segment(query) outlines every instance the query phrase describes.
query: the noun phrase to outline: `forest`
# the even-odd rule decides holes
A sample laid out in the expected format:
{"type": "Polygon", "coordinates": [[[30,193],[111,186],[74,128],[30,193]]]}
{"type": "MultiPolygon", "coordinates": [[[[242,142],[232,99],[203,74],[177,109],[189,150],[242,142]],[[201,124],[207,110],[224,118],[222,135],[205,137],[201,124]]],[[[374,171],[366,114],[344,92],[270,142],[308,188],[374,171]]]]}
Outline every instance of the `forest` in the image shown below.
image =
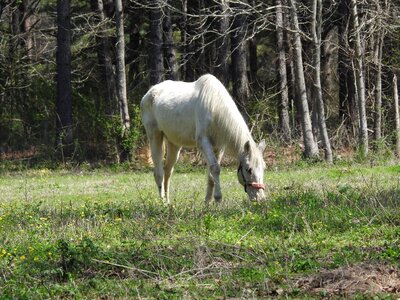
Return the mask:
{"type": "Polygon", "coordinates": [[[193,81],[205,73],[212,73],[227,87],[257,140],[265,137],[268,143],[281,146],[298,145],[305,158],[322,158],[331,163],[342,151],[349,150],[363,157],[382,149],[395,153],[400,153],[400,127],[397,80],[400,63],[400,2],[393,0],[374,0],[366,1],[344,0],[333,1],[317,0],[184,0],[116,1],[104,0],[79,1],[61,0],[1,0],[0,5],[0,151],[2,158],[11,158],[15,155],[30,155],[58,160],[105,160],[116,162],[135,159],[136,150],[145,143],[139,108],[140,99],[152,85],[167,79],[193,81]]]}

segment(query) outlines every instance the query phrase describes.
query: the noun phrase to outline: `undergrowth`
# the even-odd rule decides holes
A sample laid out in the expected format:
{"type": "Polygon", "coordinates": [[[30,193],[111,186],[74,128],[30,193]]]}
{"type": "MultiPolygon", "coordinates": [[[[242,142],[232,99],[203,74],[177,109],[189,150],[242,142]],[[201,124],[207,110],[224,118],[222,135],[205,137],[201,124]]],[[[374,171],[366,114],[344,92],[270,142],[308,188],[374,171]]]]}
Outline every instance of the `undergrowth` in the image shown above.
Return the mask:
{"type": "Polygon", "coordinates": [[[397,266],[400,258],[400,214],[398,210],[400,198],[399,166],[335,166],[318,165],[314,167],[267,171],[268,200],[260,203],[249,202],[236,179],[235,170],[223,169],[222,176],[224,198],[222,204],[205,206],[203,201],[206,178],[204,170],[195,170],[189,173],[177,172],[172,179],[172,205],[168,206],[158,198],[151,173],[102,170],[77,172],[58,170],[38,169],[6,174],[0,178],[0,255],[0,298],[34,299],[45,298],[151,298],[164,299],[179,298],[264,297],[281,296],[290,297],[317,296],[296,287],[295,278],[323,270],[365,262],[377,262],[397,266]]]}

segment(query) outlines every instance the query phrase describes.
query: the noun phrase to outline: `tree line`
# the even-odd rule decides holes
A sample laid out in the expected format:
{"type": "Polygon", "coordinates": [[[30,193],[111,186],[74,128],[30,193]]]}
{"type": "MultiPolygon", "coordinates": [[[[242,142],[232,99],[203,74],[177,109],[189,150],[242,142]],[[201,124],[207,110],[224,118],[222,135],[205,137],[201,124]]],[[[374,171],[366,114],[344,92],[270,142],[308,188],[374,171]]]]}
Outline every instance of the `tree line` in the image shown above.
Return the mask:
{"type": "Polygon", "coordinates": [[[82,1],[58,0],[2,0],[0,6],[0,153],[31,149],[60,158],[89,159],[110,158],[117,161],[129,159],[142,136],[139,107],[140,99],[150,86],[167,79],[193,81],[205,73],[212,73],[229,89],[236,103],[257,136],[274,136],[283,146],[301,140],[305,158],[318,157],[322,151],[326,160],[332,163],[334,150],[344,147],[357,148],[362,156],[379,147],[396,145],[396,151],[400,153],[397,78],[399,67],[400,17],[400,2],[393,0],[340,0],[336,1],[316,0],[148,0],[98,0],[82,1]]]}

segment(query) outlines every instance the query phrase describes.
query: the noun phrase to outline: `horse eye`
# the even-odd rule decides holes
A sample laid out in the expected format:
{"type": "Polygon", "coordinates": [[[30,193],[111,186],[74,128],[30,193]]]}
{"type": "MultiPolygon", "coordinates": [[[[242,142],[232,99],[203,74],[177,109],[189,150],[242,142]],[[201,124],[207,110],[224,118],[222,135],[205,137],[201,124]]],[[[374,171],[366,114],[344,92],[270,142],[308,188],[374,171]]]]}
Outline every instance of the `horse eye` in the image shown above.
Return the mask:
{"type": "Polygon", "coordinates": [[[247,171],[251,176],[252,173],[252,168],[248,168],[247,171]]]}

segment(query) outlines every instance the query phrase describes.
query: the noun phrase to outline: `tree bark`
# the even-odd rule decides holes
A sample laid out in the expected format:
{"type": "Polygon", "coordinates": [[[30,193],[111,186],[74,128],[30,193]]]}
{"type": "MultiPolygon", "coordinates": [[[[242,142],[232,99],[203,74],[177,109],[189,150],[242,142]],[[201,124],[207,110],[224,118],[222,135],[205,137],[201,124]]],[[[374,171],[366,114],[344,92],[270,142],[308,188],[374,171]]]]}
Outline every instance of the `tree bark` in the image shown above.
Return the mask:
{"type": "Polygon", "coordinates": [[[132,2],[129,2],[131,6],[128,17],[130,21],[129,32],[129,42],[127,46],[127,64],[129,67],[128,77],[128,86],[130,90],[135,90],[136,87],[143,81],[143,77],[140,72],[140,63],[141,47],[140,24],[140,17],[141,11],[138,11],[136,7],[132,7],[132,2]]]}
{"type": "Polygon", "coordinates": [[[150,53],[149,57],[150,63],[150,84],[155,85],[163,80],[163,74],[164,70],[163,65],[163,57],[162,46],[163,40],[162,25],[162,21],[161,0],[150,0],[151,7],[150,14],[150,53]]]}
{"type": "Polygon", "coordinates": [[[351,126],[353,125],[355,102],[355,94],[354,75],[351,65],[351,60],[349,56],[350,50],[348,39],[348,31],[350,16],[350,0],[340,0],[338,11],[339,15],[338,22],[338,36],[339,40],[338,59],[338,71],[337,69],[339,80],[339,118],[344,121],[346,125],[351,126]]]}
{"type": "Polygon", "coordinates": [[[228,37],[229,23],[228,11],[229,7],[226,0],[221,0],[221,2],[218,6],[218,14],[220,14],[217,21],[217,32],[218,36],[215,42],[216,51],[215,74],[218,79],[226,86],[228,85],[229,77],[229,67],[228,63],[229,53],[229,41],[228,37]]]}
{"type": "Polygon", "coordinates": [[[164,7],[163,27],[164,49],[164,58],[166,70],[166,78],[173,80],[179,80],[178,71],[178,67],[176,57],[175,44],[173,38],[173,33],[171,20],[170,11],[168,7],[164,7]]]}
{"type": "Polygon", "coordinates": [[[242,110],[245,106],[250,96],[250,91],[249,82],[247,74],[247,59],[246,54],[247,44],[246,40],[247,26],[246,6],[243,4],[246,2],[239,2],[232,5],[234,11],[234,15],[232,24],[231,45],[232,50],[231,58],[232,62],[233,96],[237,103],[242,110]]]}
{"type": "Polygon", "coordinates": [[[72,127],[73,123],[72,114],[72,96],[71,73],[71,39],[70,16],[70,0],[57,0],[57,45],[56,58],[57,74],[56,119],[56,144],[62,150],[62,154],[69,155],[71,151],[71,147],[73,140],[73,134],[72,127]]]}
{"type": "Polygon", "coordinates": [[[325,155],[325,160],[329,163],[333,163],[332,151],[326,125],[325,116],[324,103],[322,95],[321,76],[321,42],[322,10],[322,0],[313,0],[313,6],[312,13],[313,11],[312,24],[312,35],[314,47],[313,67],[314,71],[314,90],[315,98],[317,109],[318,116],[317,116],[320,133],[325,155]]]}
{"type": "Polygon", "coordinates": [[[284,142],[290,143],[291,139],[291,133],[289,113],[289,95],[287,77],[286,59],[286,55],[284,45],[283,17],[282,6],[281,0],[276,0],[276,25],[277,41],[278,63],[280,95],[278,104],[279,118],[280,131],[281,131],[284,142]]]}
{"type": "MultiPolygon", "coordinates": [[[[100,48],[98,51],[98,57],[102,73],[102,76],[106,86],[105,96],[104,94],[106,109],[106,113],[109,115],[114,115],[116,111],[116,107],[118,102],[115,78],[115,73],[113,61],[111,48],[111,44],[108,36],[105,35],[98,37],[98,43],[100,44],[100,48]]],[[[106,21],[106,15],[104,11],[104,5],[103,0],[92,0],[91,3],[92,8],[97,14],[98,20],[102,27],[102,32],[108,31],[105,25],[106,21]]]]}
{"type": "Polygon", "coordinates": [[[204,19],[201,15],[201,11],[203,7],[203,0],[184,0],[184,4],[186,5],[185,26],[185,48],[185,52],[183,57],[185,66],[185,81],[192,81],[196,80],[198,76],[202,74],[205,69],[204,44],[203,42],[205,33],[198,30],[202,27],[204,19]]]}
{"type": "Polygon", "coordinates": [[[355,60],[354,64],[355,78],[357,89],[358,102],[359,118],[359,143],[360,153],[363,158],[368,154],[368,134],[366,112],[365,82],[364,74],[363,69],[364,65],[363,58],[363,48],[362,50],[360,31],[361,28],[359,24],[357,4],[356,0],[351,0],[352,8],[352,13],[354,26],[355,46],[355,60]]]}
{"type": "Polygon", "coordinates": [[[125,136],[130,128],[130,120],[128,107],[127,94],[126,84],[125,61],[125,45],[124,30],[123,13],[122,0],[115,0],[115,12],[117,32],[116,57],[116,63],[117,93],[121,119],[122,129],[123,130],[122,135],[125,136]]]}
{"type": "Polygon", "coordinates": [[[375,53],[374,57],[376,70],[375,97],[374,125],[374,140],[377,141],[382,138],[382,80],[382,50],[384,34],[383,33],[383,29],[381,29],[378,34],[377,41],[375,47],[375,53]]]}
{"type": "Polygon", "coordinates": [[[395,116],[396,142],[396,154],[399,159],[400,156],[400,119],[399,106],[398,87],[397,82],[397,78],[396,74],[394,74],[393,79],[393,95],[395,112],[395,116]]]}
{"type": "Polygon", "coordinates": [[[117,95],[120,115],[121,127],[121,136],[117,138],[117,144],[119,148],[119,161],[124,161],[129,160],[130,153],[128,148],[124,144],[124,139],[128,137],[130,130],[130,120],[127,96],[126,76],[125,65],[125,49],[124,26],[124,18],[123,11],[122,0],[114,0],[115,10],[115,16],[117,33],[116,52],[116,79],[117,95]]]}
{"type": "Polygon", "coordinates": [[[317,144],[314,139],[312,127],[308,105],[307,92],[305,81],[303,64],[302,51],[302,46],[300,34],[300,30],[297,15],[296,0],[290,0],[292,23],[293,28],[294,32],[294,55],[296,84],[297,84],[300,96],[301,106],[301,120],[303,137],[304,145],[304,157],[309,158],[318,157],[318,148],[317,144]]]}
{"type": "Polygon", "coordinates": [[[26,50],[27,57],[30,59],[34,58],[33,57],[33,50],[34,46],[32,34],[33,19],[32,21],[33,15],[33,9],[32,7],[33,3],[29,0],[23,0],[20,6],[21,16],[21,33],[23,33],[23,42],[25,46],[26,50]]]}

